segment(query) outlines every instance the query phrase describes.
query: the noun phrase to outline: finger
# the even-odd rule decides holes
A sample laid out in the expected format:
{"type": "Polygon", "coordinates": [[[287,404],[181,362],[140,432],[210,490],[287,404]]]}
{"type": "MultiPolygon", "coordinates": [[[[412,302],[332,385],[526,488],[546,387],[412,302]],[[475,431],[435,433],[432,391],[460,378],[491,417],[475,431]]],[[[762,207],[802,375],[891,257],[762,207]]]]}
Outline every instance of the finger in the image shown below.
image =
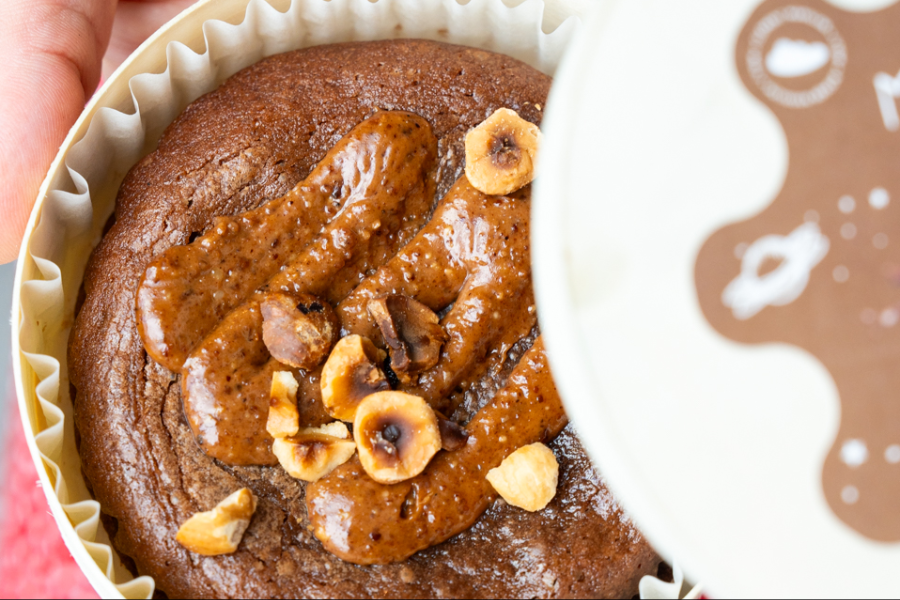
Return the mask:
{"type": "Polygon", "coordinates": [[[0,175],[4,192],[0,198],[0,264],[16,259],[24,229],[41,182],[67,133],[98,84],[102,57],[110,34],[116,0],[3,0],[0,4],[0,53],[5,63],[0,72],[0,175]]]}

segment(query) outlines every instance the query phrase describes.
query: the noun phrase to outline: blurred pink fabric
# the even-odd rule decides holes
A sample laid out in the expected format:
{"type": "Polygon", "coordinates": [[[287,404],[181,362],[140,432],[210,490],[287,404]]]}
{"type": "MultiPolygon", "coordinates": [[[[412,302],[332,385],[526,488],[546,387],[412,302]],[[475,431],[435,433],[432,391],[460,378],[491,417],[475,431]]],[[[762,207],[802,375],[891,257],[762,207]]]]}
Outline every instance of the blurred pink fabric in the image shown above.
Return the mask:
{"type": "MultiPolygon", "coordinates": [[[[70,554],[50,513],[46,498],[40,486],[36,470],[29,453],[16,404],[11,402],[4,419],[0,420],[8,429],[9,436],[0,456],[6,463],[6,481],[0,490],[3,512],[0,516],[0,598],[94,598],[98,597],[70,554]]],[[[9,398],[15,398],[14,391],[9,389],[9,398]]]]}

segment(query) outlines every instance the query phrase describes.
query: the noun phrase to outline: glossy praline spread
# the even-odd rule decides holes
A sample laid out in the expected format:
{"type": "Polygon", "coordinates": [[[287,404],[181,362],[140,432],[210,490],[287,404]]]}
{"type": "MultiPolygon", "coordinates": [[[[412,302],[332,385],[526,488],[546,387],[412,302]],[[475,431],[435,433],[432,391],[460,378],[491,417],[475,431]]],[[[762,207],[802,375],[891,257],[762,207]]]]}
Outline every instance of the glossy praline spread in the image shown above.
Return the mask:
{"type": "MultiPolygon", "coordinates": [[[[453,413],[449,392],[483,374],[485,356],[493,345],[509,348],[537,326],[531,290],[529,244],[529,187],[508,196],[488,196],[473,188],[464,175],[441,201],[425,225],[435,187],[433,177],[438,143],[426,120],[405,112],[379,112],[353,129],[291,193],[247,214],[219,219],[211,232],[188,245],[171,249],[150,264],[138,290],[137,316],[147,352],[165,367],[182,372],[184,412],[206,454],[233,465],[273,465],[272,440],[265,426],[269,402],[268,392],[273,373],[289,368],[272,357],[263,341],[260,301],[267,293],[316,294],[336,304],[344,335],[359,334],[385,345],[366,306],[369,300],[401,293],[444,315],[441,324],[448,337],[437,365],[400,387],[425,399],[436,410],[453,413]]],[[[474,431],[462,452],[440,455],[417,480],[388,488],[372,481],[356,463],[335,472],[310,488],[307,500],[313,529],[328,549],[347,561],[363,564],[396,562],[468,528],[495,497],[483,476],[519,446],[554,437],[567,423],[539,344],[535,345],[504,390],[468,424],[474,431]],[[379,512],[370,511],[371,495],[383,497],[379,512]],[[463,489],[457,481],[461,476],[471,480],[463,489]]],[[[302,385],[303,426],[315,426],[330,420],[322,408],[319,369],[295,372],[302,385]]]]}
{"type": "MultiPolygon", "coordinates": [[[[384,264],[419,229],[429,214],[435,187],[430,175],[436,163],[437,141],[425,119],[406,113],[382,111],[359,125],[332,150],[307,179],[286,196],[237,217],[219,219],[212,231],[192,244],[171,249],[151,263],[139,287],[137,300],[139,328],[149,355],[171,370],[182,372],[185,411],[200,444],[209,455],[234,465],[276,464],[271,448],[272,439],[265,430],[269,402],[268,393],[274,371],[287,369],[272,358],[263,342],[260,300],[269,291],[319,295],[335,304],[346,296],[368,272],[384,264]]],[[[304,383],[304,425],[316,426],[330,420],[321,409],[316,373],[297,375],[304,383]]]]}

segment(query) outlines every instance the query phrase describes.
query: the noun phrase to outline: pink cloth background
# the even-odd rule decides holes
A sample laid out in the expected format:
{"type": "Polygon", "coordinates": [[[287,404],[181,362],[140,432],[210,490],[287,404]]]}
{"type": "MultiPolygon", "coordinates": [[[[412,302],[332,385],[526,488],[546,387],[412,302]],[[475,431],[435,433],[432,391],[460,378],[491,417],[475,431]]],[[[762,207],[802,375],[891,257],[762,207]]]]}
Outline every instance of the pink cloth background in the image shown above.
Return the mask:
{"type": "MultiPolygon", "coordinates": [[[[36,469],[29,454],[16,403],[11,401],[6,403],[6,418],[0,420],[8,429],[7,447],[0,449],[0,459],[6,462],[6,481],[0,490],[0,505],[4,508],[0,518],[0,598],[94,598],[98,597],[70,554],[50,513],[46,498],[39,484],[36,469]]],[[[0,390],[0,394],[8,391],[10,399],[15,398],[14,390],[0,390]]],[[[10,381],[5,387],[12,387],[10,381]]]]}

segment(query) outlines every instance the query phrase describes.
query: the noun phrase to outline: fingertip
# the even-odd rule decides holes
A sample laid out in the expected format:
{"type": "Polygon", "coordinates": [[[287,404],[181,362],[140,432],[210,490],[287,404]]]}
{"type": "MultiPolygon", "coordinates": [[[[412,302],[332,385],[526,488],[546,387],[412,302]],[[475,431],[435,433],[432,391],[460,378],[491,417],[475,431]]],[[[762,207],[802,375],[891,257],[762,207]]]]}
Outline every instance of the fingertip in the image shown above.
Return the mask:
{"type": "Polygon", "coordinates": [[[69,130],[78,117],[99,76],[101,59],[108,41],[116,0],[0,0],[0,53],[4,58],[5,68],[0,70],[0,179],[3,183],[3,192],[0,197],[0,264],[17,259],[26,225],[41,183],[69,130]]]}
{"type": "Polygon", "coordinates": [[[26,226],[42,182],[71,126],[77,119],[83,108],[85,98],[81,90],[80,77],[59,58],[36,56],[20,76],[30,78],[19,85],[0,90],[0,101],[5,108],[0,117],[0,177],[6,192],[0,196],[0,262],[5,263],[17,258],[26,226]]]}

